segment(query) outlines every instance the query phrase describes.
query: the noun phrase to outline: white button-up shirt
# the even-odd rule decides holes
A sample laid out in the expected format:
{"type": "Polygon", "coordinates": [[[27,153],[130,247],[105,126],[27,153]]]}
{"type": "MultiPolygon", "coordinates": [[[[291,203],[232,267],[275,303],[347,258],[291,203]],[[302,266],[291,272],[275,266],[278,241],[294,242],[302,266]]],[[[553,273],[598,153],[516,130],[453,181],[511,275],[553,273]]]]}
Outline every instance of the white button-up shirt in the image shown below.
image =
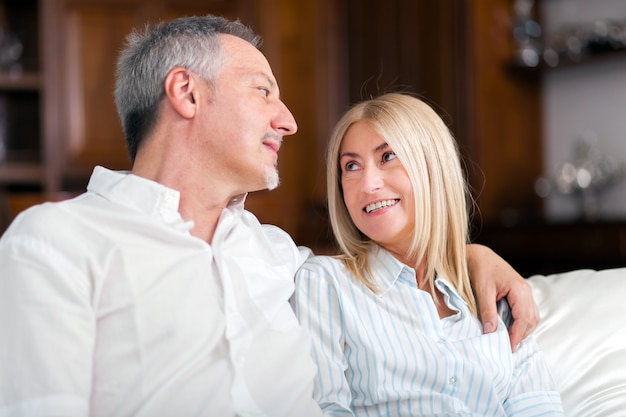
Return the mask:
{"type": "Polygon", "coordinates": [[[294,289],[293,275],[311,251],[296,247],[291,238],[279,228],[263,225],[243,207],[244,195],[223,211],[211,245],[189,234],[193,222],[183,220],[178,212],[179,192],[126,172],[115,172],[96,167],[86,193],[72,200],[33,207],[20,215],[0,240],[0,416],[214,416],[317,416],[321,414],[311,395],[316,368],[311,358],[309,334],[299,326],[288,301],[294,289]]]}

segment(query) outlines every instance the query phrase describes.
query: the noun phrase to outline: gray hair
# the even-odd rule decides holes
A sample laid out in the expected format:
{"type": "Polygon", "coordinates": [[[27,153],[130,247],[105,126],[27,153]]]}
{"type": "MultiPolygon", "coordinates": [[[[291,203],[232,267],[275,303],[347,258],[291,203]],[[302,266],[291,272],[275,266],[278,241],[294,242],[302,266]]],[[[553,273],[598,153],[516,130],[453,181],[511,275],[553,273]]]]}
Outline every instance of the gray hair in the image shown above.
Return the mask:
{"type": "Polygon", "coordinates": [[[127,36],[125,46],[120,54],[117,65],[117,76],[115,90],[115,101],[126,139],[130,160],[134,161],[140,143],[156,124],[159,116],[159,105],[164,94],[164,79],[171,69],[178,66],[185,68],[211,83],[224,62],[219,34],[227,34],[239,37],[258,48],[260,44],[260,37],[239,21],[231,21],[219,16],[208,15],[201,17],[183,17],[167,22],[161,22],[153,26],[147,25],[143,31],[135,30],[127,36]]]}

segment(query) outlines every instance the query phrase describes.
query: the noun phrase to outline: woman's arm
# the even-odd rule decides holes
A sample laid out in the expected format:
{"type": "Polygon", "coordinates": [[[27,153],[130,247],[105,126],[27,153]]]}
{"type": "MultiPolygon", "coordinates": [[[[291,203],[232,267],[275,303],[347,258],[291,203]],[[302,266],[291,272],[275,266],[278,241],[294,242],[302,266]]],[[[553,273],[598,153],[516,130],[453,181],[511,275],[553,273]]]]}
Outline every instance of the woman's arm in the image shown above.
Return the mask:
{"type": "Polygon", "coordinates": [[[514,321],[509,330],[511,348],[515,351],[519,343],[532,332],[539,322],[539,312],[533,296],[531,287],[520,274],[515,271],[506,261],[489,248],[483,245],[475,244],[470,244],[467,249],[470,278],[478,304],[479,312],[485,334],[492,332],[496,329],[497,321],[497,313],[496,302],[505,296],[511,308],[514,321]]]}

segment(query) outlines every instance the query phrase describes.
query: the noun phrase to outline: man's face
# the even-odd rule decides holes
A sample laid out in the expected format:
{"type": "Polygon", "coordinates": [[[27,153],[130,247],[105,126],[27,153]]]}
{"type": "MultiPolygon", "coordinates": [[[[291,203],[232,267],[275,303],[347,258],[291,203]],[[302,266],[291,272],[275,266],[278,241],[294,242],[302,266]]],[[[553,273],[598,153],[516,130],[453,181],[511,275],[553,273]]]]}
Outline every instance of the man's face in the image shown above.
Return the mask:
{"type": "Polygon", "coordinates": [[[207,144],[212,174],[233,187],[232,194],[238,194],[265,189],[275,188],[279,181],[277,169],[278,153],[283,136],[293,134],[298,130],[294,117],[279,97],[279,89],[268,62],[260,51],[242,39],[229,35],[221,35],[225,59],[216,81],[208,108],[203,116],[206,122],[204,134],[207,144]]]}

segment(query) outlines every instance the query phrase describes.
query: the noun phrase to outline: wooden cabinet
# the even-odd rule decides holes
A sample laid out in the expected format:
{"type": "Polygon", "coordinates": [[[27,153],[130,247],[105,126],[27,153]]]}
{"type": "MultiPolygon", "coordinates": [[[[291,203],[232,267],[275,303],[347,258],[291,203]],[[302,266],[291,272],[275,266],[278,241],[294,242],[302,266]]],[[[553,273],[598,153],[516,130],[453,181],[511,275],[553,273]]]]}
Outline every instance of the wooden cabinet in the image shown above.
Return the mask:
{"type": "Polygon", "coordinates": [[[23,193],[41,190],[44,176],[43,164],[43,155],[42,120],[44,89],[43,83],[40,42],[40,23],[39,2],[35,0],[0,0],[0,233],[11,216],[11,212],[17,204],[6,196],[15,191],[23,193]]]}

